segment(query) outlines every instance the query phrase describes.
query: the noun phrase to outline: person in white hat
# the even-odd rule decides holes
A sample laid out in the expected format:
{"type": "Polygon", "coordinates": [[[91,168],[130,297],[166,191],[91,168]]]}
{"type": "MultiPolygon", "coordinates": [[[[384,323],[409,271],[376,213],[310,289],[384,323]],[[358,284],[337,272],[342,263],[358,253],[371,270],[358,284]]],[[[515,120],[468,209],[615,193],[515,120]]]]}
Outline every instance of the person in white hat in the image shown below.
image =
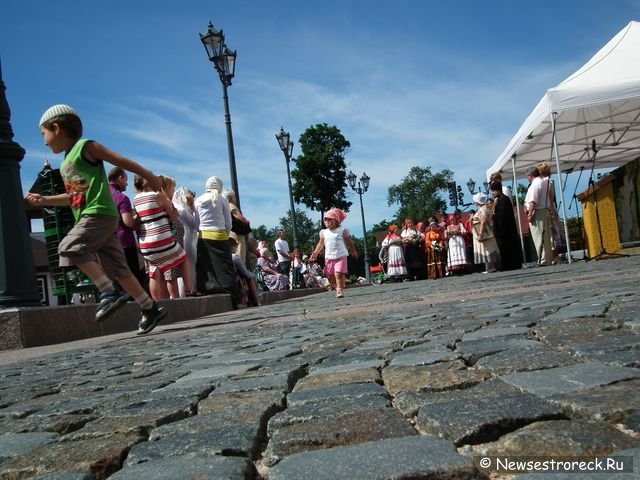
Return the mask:
{"type": "Polygon", "coordinates": [[[474,264],[485,264],[485,269],[483,273],[494,272],[499,268],[500,256],[492,225],[492,214],[486,205],[487,195],[481,191],[473,195],[473,201],[478,208],[471,220],[473,237],[474,259],[474,264]]]}
{"type": "Polygon", "coordinates": [[[112,199],[104,166],[104,161],[144,177],[155,191],[161,190],[161,180],[149,170],[94,141],[82,138],[83,130],[82,122],[76,111],[68,105],[59,104],[51,107],[42,115],[39,125],[45,144],[56,154],[64,152],[64,159],[59,169],[65,186],[66,193],[49,196],[28,192],[25,200],[35,207],[54,206],[70,206],[74,215],[76,223],[59,244],[60,267],[75,266],[90,278],[100,293],[100,300],[96,313],[96,321],[103,321],[132,297],[142,309],[138,333],[149,333],[168,312],[149,297],[130,270],[116,232],[118,228],[119,214],[112,199]],[[115,280],[126,292],[113,288],[115,280]]]}

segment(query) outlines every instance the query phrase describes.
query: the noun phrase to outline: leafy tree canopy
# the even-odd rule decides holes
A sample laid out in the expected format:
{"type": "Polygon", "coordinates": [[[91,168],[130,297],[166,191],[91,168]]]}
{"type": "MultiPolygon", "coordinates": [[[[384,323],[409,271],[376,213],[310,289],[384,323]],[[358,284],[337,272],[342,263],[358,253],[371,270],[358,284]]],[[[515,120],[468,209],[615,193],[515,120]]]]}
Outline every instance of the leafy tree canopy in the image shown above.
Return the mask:
{"type": "MultiPolygon", "coordinates": [[[[318,223],[314,222],[302,211],[296,210],[296,226],[297,238],[301,252],[304,254],[310,254],[319,239],[318,233],[321,228],[318,223]]],[[[279,219],[281,228],[285,231],[291,251],[294,247],[293,238],[293,227],[289,210],[286,216],[279,219]]]]}
{"type": "Polygon", "coordinates": [[[291,175],[295,182],[292,188],[295,201],[303,204],[310,209],[320,213],[320,219],[327,210],[336,207],[347,211],[352,203],[347,201],[345,193],[346,183],[346,170],[345,155],[350,144],[337,127],[323,123],[308,128],[299,138],[302,154],[295,159],[295,166],[291,171],[291,175]]]}
{"type": "Polygon", "coordinates": [[[271,249],[272,249],[274,243],[277,238],[278,227],[273,227],[269,228],[264,225],[259,226],[255,227],[252,226],[252,233],[254,237],[257,241],[268,241],[271,249]]]}
{"type": "Polygon", "coordinates": [[[447,190],[447,183],[453,180],[453,172],[447,169],[433,175],[430,167],[424,167],[413,166],[399,185],[392,185],[388,190],[387,205],[399,204],[395,221],[401,228],[404,219],[408,217],[413,218],[415,222],[425,221],[431,216],[440,211],[445,212],[448,204],[437,194],[442,190],[447,190]]]}
{"type": "MultiPolygon", "coordinates": [[[[525,205],[525,199],[529,186],[524,184],[518,183],[516,187],[517,191],[517,195],[519,204],[521,205],[525,205]]],[[[514,206],[516,204],[515,197],[513,201],[514,206]]]]}
{"type": "Polygon", "coordinates": [[[373,225],[372,230],[372,232],[387,231],[389,226],[394,223],[393,221],[389,221],[385,219],[383,219],[378,223],[373,225]]]}
{"type": "MultiPolygon", "coordinates": [[[[299,247],[302,253],[309,254],[317,244],[319,231],[322,227],[317,223],[312,221],[303,211],[296,210],[296,228],[299,247]]],[[[262,225],[253,228],[253,235],[256,240],[267,240],[272,251],[280,229],[284,230],[286,235],[286,239],[289,244],[290,250],[293,250],[294,246],[293,227],[290,215],[290,211],[288,211],[286,216],[279,218],[279,224],[273,227],[269,227],[262,225]]]]}

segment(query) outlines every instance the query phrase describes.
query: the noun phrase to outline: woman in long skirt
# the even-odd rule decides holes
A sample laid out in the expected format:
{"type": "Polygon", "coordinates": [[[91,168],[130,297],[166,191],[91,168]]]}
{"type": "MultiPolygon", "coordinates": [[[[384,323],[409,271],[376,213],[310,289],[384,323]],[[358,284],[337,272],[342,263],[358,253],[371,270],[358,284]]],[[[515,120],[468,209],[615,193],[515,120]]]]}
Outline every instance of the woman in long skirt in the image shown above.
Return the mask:
{"type": "Polygon", "coordinates": [[[222,187],[222,181],[217,177],[213,176],[208,179],[205,186],[205,193],[199,196],[194,203],[200,219],[200,229],[197,247],[197,275],[198,291],[209,294],[226,292],[230,294],[234,308],[242,299],[242,291],[238,285],[236,272],[233,263],[229,235],[231,228],[231,215],[228,200],[220,194],[222,187]]]}
{"type": "Polygon", "coordinates": [[[403,240],[398,233],[398,228],[395,224],[388,227],[388,234],[382,242],[382,248],[387,250],[387,274],[390,278],[398,280],[407,278],[407,271],[403,249],[403,240]]]}
{"type": "Polygon", "coordinates": [[[422,245],[422,237],[414,225],[412,218],[406,218],[400,235],[403,239],[404,251],[404,256],[409,276],[411,280],[416,280],[419,276],[421,269],[424,269],[423,259],[419,251],[422,245]]]}
{"type": "Polygon", "coordinates": [[[467,232],[463,225],[455,214],[449,215],[449,223],[445,231],[445,237],[448,246],[447,265],[448,274],[458,274],[463,273],[467,270],[468,261],[466,251],[466,243],[464,237],[467,232]]]}
{"type": "Polygon", "coordinates": [[[443,234],[436,222],[432,222],[430,225],[429,231],[425,233],[425,246],[427,261],[427,278],[432,279],[441,278],[445,276],[445,272],[447,260],[447,253],[445,239],[443,234]]]}
{"type": "Polygon", "coordinates": [[[500,263],[500,256],[492,225],[491,213],[486,206],[486,194],[479,192],[473,196],[473,200],[478,209],[472,218],[474,254],[474,263],[479,264],[485,264],[485,273],[495,272],[498,268],[500,263]]]}

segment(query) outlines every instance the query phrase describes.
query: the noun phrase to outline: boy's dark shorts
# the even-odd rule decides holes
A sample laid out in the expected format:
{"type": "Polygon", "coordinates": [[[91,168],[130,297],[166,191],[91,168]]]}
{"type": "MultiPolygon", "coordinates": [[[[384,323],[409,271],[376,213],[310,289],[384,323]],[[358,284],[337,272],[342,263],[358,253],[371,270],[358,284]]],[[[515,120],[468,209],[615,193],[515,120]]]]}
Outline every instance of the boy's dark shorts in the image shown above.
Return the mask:
{"type": "Polygon", "coordinates": [[[61,267],[74,266],[91,261],[98,261],[106,274],[111,280],[132,275],[127,263],[117,232],[119,218],[100,215],[82,217],[59,243],[58,251],[60,256],[59,263],[61,267]]]}

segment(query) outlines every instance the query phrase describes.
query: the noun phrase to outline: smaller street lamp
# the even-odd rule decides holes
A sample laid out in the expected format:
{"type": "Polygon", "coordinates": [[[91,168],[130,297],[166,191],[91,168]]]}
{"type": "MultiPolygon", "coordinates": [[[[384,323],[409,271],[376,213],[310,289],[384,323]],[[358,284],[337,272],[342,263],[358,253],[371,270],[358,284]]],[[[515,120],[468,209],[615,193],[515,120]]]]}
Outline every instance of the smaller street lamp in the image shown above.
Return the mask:
{"type": "Polygon", "coordinates": [[[292,187],[290,171],[290,162],[292,155],[294,142],[290,140],[290,136],[289,132],[285,132],[282,127],[279,133],[275,135],[279,145],[285,157],[287,172],[288,185],[290,201],[291,218],[293,231],[293,241],[294,249],[299,248],[299,245],[297,235],[297,229],[295,209],[292,191],[292,187]]]}
{"type": "Polygon", "coordinates": [[[368,254],[366,228],[365,220],[362,197],[362,194],[368,190],[369,186],[370,177],[363,173],[359,180],[357,181],[357,176],[350,170],[347,179],[350,186],[359,196],[361,209],[362,227],[363,227],[364,251],[365,276],[368,283],[370,283],[370,263],[368,254]],[[356,180],[358,185],[356,187],[356,180]]]}
{"type": "Polygon", "coordinates": [[[475,192],[475,187],[476,183],[471,177],[467,182],[466,184],[471,195],[473,195],[475,192]]]}

